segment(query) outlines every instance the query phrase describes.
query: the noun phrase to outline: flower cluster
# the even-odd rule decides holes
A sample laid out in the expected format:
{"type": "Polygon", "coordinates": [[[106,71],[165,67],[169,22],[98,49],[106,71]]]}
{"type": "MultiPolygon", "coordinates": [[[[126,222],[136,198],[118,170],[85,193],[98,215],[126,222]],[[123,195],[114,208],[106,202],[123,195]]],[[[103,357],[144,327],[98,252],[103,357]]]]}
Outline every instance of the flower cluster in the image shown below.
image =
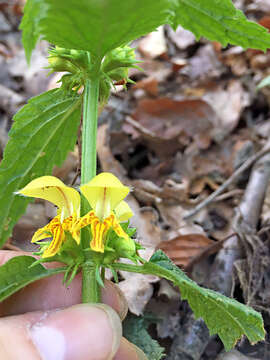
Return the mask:
{"type": "MultiPolygon", "coordinates": [[[[61,252],[62,246],[70,236],[74,239],[77,245],[80,246],[80,230],[87,226],[89,230],[89,248],[93,251],[99,253],[104,253],[108,249],[109,254],[114,254],[114,256],[109,258],[116,260],[115,251],[116,253],[118,248],[126,249],[127,257],[135,255],[136,249],[135,243],[128,234],[127,227],[120,224],[127,221],[133,214],[128,204],[123,199],[129,194],[129,188],[125,186],[111,173],[101,173],[94,178],[88,183],[81,186],[80,191],[88,201],[92,210],[83,216],[80,215],[81,196],[75,189],[65,185],[62,181],[55,177],[51,176],[43,176],[32,181],[17,193],[26,196],[44,199],[49,201],[57,206],[57,215],[45,226],[37,230],[32,238],[32,242],[40,244],[42,249],[42,258],[50,258],[61,252]],[[44,239],[52,238],[51,242],[43,242],[44,239]]],[[[125,253],[120,251],[119,257],[125,257],[125,253]]]]}

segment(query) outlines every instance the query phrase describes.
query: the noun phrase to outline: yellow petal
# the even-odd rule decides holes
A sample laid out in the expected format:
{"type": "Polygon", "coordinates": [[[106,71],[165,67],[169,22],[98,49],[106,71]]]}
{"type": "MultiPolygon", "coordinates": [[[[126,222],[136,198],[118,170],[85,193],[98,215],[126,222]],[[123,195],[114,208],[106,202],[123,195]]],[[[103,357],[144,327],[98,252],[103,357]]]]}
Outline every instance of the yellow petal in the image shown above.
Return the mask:
{"type": "Polygon", "coordinates": [[[116,206],[115,211],[116,217],[119,222],[123,222],[128,220],[128,219],[134,215],[129,205],[124,201],[122,201],[116,206]]]}
{"type": "MultiPolygon", "coordinates": [[[[75,221],[72,225],[71,229],[69,230],[72,236],[79,245],[80,242],[80,230],[86,226],[91,224],[94,219],[96,219],[96,217],[93,211],[90,211],[90,212],[75,221]]],[[[65,221],[64,222],[65,224],[65,221]]]]}
{"type": "Polygon", "coordinates": [[[51,237],[51,235],[48,228],[48,225],[47,225],[42,228],[38,229],[34,234],[32,238],[31,242],[34,243],[47,238],[51,237]]]}
{"type": "Polygon", "coordinates": [[[92,239],[90,243],[90,245],[91,249],[97,252],[104,252],[104,238],[109,228],[109,225],[104,222],[105,223],[100,222],[98,218],[96,218],[91,224],[92,239]]]}
{"type": "Polygon", "coordinates": [[[80,187],[82,193],[86,198],[95,212],[101,221],[102,220],[110,215],[110,214],[122,200],[126,197],[129,192],[129,188],[121,183],[118,178],[113,175],[114,174],[104,172],[100,174],[95,177],[88,183],[80,187]]]}
{"type": "Polygon", "coordinates": [[[43,258],[45,258],[53,256],[59,251],[63,242],[65,238],[65,234],[60,222],[59,222],[58,226],[55,226],[52,231],[52,234],[53,238],[49,246],[44,252],[42,255],[43,258]]]}
{"type": "Polygon", "coordinates": [[[22,189],[18,191],[18,193],[27,196],[44,199],[49,201],[56,205],[59,209],[62,217],[65,218],[75,213],[79,216],[80,206],[80,196],[78,192],[74,189],[65,185],[62,181],[55,177],[51,176],[44,176],[36,179],[32,181],[22,189]]]}
{"type": "Polygon", "coordinates": [[[128,234],[125,233],[121,226],[118,222],[114,214],[112,214],[104,220],[104,225],[105,223],[108,227],[108,230],[111,226],[114,230],[118,236],[128,240],[129,238],[128,234]]]}

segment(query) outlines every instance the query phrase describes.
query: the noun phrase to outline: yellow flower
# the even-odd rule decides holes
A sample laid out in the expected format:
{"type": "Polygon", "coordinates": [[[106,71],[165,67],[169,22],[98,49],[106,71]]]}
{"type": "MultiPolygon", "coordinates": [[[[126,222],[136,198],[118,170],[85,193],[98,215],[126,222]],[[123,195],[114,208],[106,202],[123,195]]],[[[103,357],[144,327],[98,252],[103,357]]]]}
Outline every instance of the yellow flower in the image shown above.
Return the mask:
{"type": "Polygon", "coordinates": [[[90,243],[91,250],[104,253],[105,237],[109,229],[112,228],[118,236],[128,240],[130,238],[123,230],[118,221],[127,221],[133,214],[127,203],[122,200],[129,194],[129,188],[121,183],[113,174],[104,172],[98,175],[88,183],[80,187],[82,193],[86,198],[93,209],[87,214],[77,221],[73,228],[72,234],[75,238],[77,232],[84,226],[90,225],[92,234],[92,239],[90,243]]]}
{"type": "MultiPolygon", "coordinates": [[[[80,215],[80,194],[74,189],[65,185],[62,181],[55,177],[51,176],[43,176],[32,181],[17,193],[27,196],[44,199],[49,201],[56,205],[58,208],[57,216],[52,219],[50,223],[36,231],[32,239],[32,242],[36,242],[52,236],[52,240],[49,246],[42,255],[43,258],[54,256],[59,250],[65,238],[65,230],[70,232],[74,224],[78,219],[80,215]]],[[[81,239],[77,236],[75,239],[78,245],[81,239]]]]}

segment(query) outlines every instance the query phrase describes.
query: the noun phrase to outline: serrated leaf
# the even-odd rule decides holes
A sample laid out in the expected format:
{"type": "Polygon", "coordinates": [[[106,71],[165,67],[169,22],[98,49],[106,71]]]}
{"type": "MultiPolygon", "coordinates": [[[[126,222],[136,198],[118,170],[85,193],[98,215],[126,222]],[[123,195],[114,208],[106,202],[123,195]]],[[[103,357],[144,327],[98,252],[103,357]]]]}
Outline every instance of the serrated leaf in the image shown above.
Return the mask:
{"type": "Polygon", "coordinates": [[[244,334],[252,344],[264,339],[265,334],[262,317],[258,312],[247,306],[242,304],[235,300],[222,295],[214,291],[200,287],[193,281],[186,276],[184,272],[175,265],[172,262],[163,252],[159,250],[153,256],[148,263],[143,266],[146,271],[148,270],[171,281],[180,288],[181,298],[187,300],[196,317],[197,318],[202,317],[209,329],[211,335],[218,334],[227,350],[231,349],[244,334]]]}
{"type": "Polygon", "coordinates": [[[40,264],[38,264],[30,268],[30,266],[37,260],[30,256],[18,256],[11,259],[4,264],[0,268],[0,301],[2,301],[14,293],[30,283],[43,278],[65,271],[65,268],[46,269],[45,267],[40,264]]]}
{"type": "Polygon", "coordinates": [[[265,28],[253,22],[247,20],[243,13],[235,8],[231,0],[130,0],[126,1],[110,0],[83,0],[79,1],[73,0],[28,0],[24,11],[24,15],[21,25],[23,32],[23,42],[28,60],[31,57],[31,52],[40,36],[52,43],[62,47],[89,51],[100,59],[109,51],[154,30],[162,24],[170,24],[176,28],[179,24],[194,33],[198,39],[202,36],[214,41],[218,41],[224,45],[231,44],[239,45],[245,48],[254,48],[265,50],[270,46],[270,35],[265,28]]]}
{"type": "Polygon", "coordinates": [[[247,20],[243,13],[235,8],[231,0],[178,0],[178,4],[174,21],[174,28],[176,28],[179,24],[194,33],[197,39],[203,36],[210,40],[219,42],[225,47],[228,43],[238,45],[244,48],[251,48],[265,50],[270,47],[270,35],[267,29],[253,22],[247,20]]]}
{"type": "Polygon", "coordinates": [[[149,323],[148,319],[143,317],[139,317],[129,314],[123,323],[123,334],[125,338],[140,348],[146,355],[148,359],[155,360],[161,360],[164,356],[164,348],[161,347],[156,340],[152,339],[147,330],[149,323]]]}
{"type": "MultiPolygon", "coordinates": [[[[22,22],[21,28],[28,36],[31,35],[31,28],[35,28],[43,38],[56,45],[67,48],[86,50],[99,57],[103,56],[109,51],[153,30],[161,24],[169,22],[170,17],[174,14],[171,10],[172,3],[176,4],[175,0],[131,0],[118,2],[120,0],[104,0],[100,1],[92,0],[41,0],[27,0],[32,4],[25,8],[24,16],[28,20],[22,22]],[[32,18],[32,25],[30,20],[32,11],[39,6],[41,7],[38,19],[32,18]]],[[[32,39],[28,38],[29,44],[32,44],[36,38],[34,32],[32,39]]],[[[30,50],[30,45],[26,48],[30,50]]]]}
{"type": "Polygon", "coordinates": [[[59,89],[54,89],[31,99],[14,117],[14,123],[9,133],[10,138],[4,152],[4,157],[0,165],[0,247],[10,234],[14,225],[25,210],[29,200],[14,194],[14,192],[20,189],[33,179],[42,175],[51,174],[54,165],[60,166],[65,159],[68,151],[73,150],[76,141],[81,111],[81,98],[75,93],[68,94],[59,89]]]}
{"type": "Polygon", "coordinates": [[[30,63],[31,54],[40,36],[39,23],[40,19],[42,15],[42,2],[36,1],[28,0],[24,8],[24,15],[20,27],[21,30],[24,30],[22,36],[22,41],[25,51],[27,62],[30,63]]]}

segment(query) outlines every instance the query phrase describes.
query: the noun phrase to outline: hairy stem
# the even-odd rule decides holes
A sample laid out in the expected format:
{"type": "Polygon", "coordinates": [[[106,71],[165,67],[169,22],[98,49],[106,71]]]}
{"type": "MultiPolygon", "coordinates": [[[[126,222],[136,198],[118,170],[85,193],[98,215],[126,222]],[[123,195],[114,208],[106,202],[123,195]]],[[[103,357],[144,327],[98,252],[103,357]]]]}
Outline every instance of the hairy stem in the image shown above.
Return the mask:
{"type": "Polygon", "coordinates": [[[97,303],[101,302],[101,296],[100,285],[97,283],[96,278],[96,274],[95,267],[94,267],[90,265],[86,264],[83,266],[82,277],[82,303],[97,303]]]}
{"type": "MultiPolygon", "coordinates": [[[[97,123],[98,119],[98,107],[99,85],[99,70],[93,72],[90,77],[86,79],[84,92],[83,113],[82,140],[81,178],[81,183],[84,184],[90,181],[96,174],[96,159],[97,155],[96,150],[97,123]]],[[[82,270],[82,303],[95,302],[100,302],[100,291],[99,286],[96,280],[96,274],[92,267],[85,265],[82,270]]],[[[81,234],[81,242],[83,249],[89,248],[89,233],[86,229],[82,229],[81,234]]],[[[89,205],[85,198],[82,198],[81,211],[82,215],[86,214],[89,209],[89,205]]]]}
{"type": "Polygon", "coordinates": [[[97,129],[98,107],[99,80],[98,74],[97,76],[86,80],[84,95],[83,117],[82,140],[82,154],[81,183],[84,184],[90,181],[96,174],[96,143],[97,129]]]}

